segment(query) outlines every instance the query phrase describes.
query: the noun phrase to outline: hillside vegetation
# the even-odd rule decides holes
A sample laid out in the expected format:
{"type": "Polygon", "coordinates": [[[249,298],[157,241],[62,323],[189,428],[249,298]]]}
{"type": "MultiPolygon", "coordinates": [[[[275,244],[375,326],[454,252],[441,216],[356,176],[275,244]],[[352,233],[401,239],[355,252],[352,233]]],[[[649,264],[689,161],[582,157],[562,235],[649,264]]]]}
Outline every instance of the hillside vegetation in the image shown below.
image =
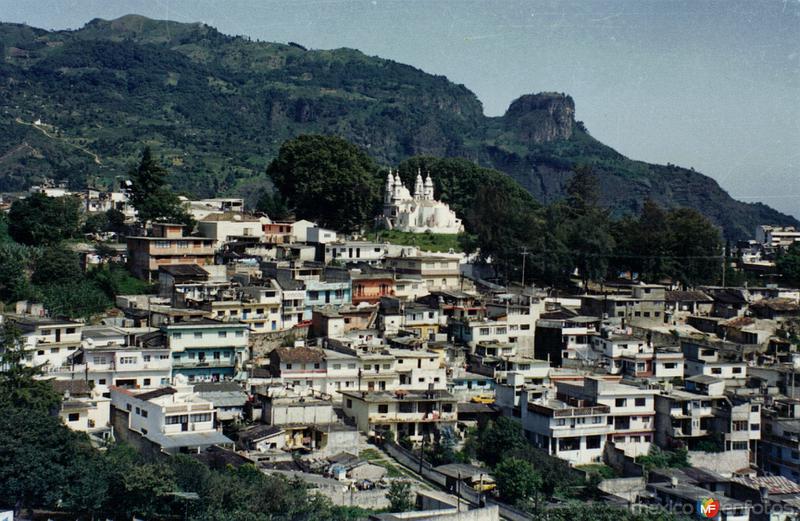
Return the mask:
{"type": "Polygon", "coordinates": [[[193,195],[242,194],[254,200],[260,188],[271,186],[264,170],[285,140],[304,134],[338,135],[366,150],[379,165],[394,165],[412,156],[461,157],[508,174],[542,203],[560,199],[576,164],[591,164],[601,179],[601,199],[618,216],[638,212],[647,196],[666,207],[687,206],[704,212],[731,238],[746,237],[758,223],[797,224],[795,220],[764,205],[735,202],[713,180],[689,169],[632,161],[591,137],[581,122],[575,120],[575,104],[568,95],[553,93],[520,96],[502,117],[487,118],[477,97],[464,86],[400,63],[366,55],[354,49],[316,50],[225,35],[206,25],[159,21],[131,15],[110,21],[95,19],[76,31],[47,31],[17,24],[0,24],[0,95],[4,101],[0,121],[0,191],[21,190],[45,177],[68,181],[73,187],[110,184],[136,163],[143,146],[148,144],[170,170],[173,189],[193,195]]]}

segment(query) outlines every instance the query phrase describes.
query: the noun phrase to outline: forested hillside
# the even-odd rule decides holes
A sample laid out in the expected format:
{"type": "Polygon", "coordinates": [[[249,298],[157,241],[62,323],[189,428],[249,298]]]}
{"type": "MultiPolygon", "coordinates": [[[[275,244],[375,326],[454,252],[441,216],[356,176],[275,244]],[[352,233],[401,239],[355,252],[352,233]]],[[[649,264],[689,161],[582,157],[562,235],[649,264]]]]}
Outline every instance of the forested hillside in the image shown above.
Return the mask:
{"type": "Polygon", "coordinates": [[[0,96],[4,99],[0,119],[0,191],[21,190],[45,177],[68,181],[74,187],[109,184],[134,166],[144,145],[150,145],[170,170],[174,189],[198,196],[226,193],[254,194],[269,183],[264,170],[286,139],[308,133],[340,135],[366,150],[379,164],[393,165],[413,156],[463,157],[508,174],[543,203],[560,199],[576,164],[590,164],[601,179],[601,199],[618,216],[638,211],[648,196],[665,207],[686,206],[698,209],[722,227],[729,239],[750,236],[756,223],[798,223],[764,205],[736,202],[711,179],[691,170],[632,161],[592,138],[581,122],[575,120],[576,105],[567,94],[547,93],[523,96],[513,102],[504,117],[484,117],[481,102],[466,87],[408,66],[348,49],[321,51],[224,35],[206,25],[159,21],[133,15],[110,21],[96,19],[77,31],[47,31],[16,24],[0,24],[0,96]]]}

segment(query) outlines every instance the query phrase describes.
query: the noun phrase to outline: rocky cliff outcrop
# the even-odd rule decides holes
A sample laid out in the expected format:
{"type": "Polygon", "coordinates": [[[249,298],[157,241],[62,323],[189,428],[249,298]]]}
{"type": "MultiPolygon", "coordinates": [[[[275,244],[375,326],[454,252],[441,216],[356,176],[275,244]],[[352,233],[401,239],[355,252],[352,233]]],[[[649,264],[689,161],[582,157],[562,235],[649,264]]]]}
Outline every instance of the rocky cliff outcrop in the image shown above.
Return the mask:
{"type": "Polygon", "coordinates": [[[502,122],[506,129],[514,133],[517,139],[527,144],[538,144],[571,138],[574,126],[575,105],[573,99],[569,95],[553,93],[527,94],[513,101],[502,118],[502,122]]]}

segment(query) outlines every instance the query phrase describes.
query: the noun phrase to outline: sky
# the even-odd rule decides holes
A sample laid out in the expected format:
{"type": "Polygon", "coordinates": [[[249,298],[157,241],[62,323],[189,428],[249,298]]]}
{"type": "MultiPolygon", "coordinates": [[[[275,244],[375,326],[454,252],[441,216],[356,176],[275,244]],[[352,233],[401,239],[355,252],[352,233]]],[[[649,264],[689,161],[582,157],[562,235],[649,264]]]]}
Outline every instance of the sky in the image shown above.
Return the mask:
{"type": "Polygon", "coordinates": [[[109,19],[132,13],[186,22],[202,21],[224,32],[268,41],[295,42],[317,49],[348,47],[408,64],[463,84],[477,94],[487,115],[501,115],[513,99],[525,93],[552,91],[569,93],[576,103],[576,115],[595,137],[633,159],[691,167],[713,178],[735,198],[749,202],[761,201],[800,218],[800,0],[437,0],[0,0],[0,20],[51,29],[79,28],[94,17],[109,19]]]}

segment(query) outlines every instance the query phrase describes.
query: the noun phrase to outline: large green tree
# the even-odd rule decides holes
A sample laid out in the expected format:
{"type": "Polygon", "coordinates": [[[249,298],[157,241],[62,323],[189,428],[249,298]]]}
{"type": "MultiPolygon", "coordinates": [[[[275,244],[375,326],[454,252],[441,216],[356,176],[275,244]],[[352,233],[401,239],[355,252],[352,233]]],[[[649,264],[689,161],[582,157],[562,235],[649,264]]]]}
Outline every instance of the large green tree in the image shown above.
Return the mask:
{"type": "Polygon", "coordinates": [[[524,460],[515,458],[506,458],[496,466],[493,472],[501,498],[505,501],[524,508],[530,509],[539,503],[543,482],[542,477],[530,463],[524,460]]]}
{"type": "Polygon", "coordinates": [[[132,202],[137,211],[138,220],[144,224],[151,222],[166,222],[186,224],[190,229],[195,224],[181,204],[177,194],[171,190],[167,183],[168,172],[153,156],[150,148],[146,147],[143,151],[139,165],[130,172],[132,186],[131,190],[132,202]]]}
{"type": "Polygon", "coordinates": [[[800,287],[800,243],[793,243],[786,251],[780,252],[776,259],[776,267],[782,278],[782,283],[796,287],[800,287]]]}
{"type": "Polygon", "coordinates": [[[509,418],[503,416],[499,418],[494,422],[488,424],[479,434],[478,457],[492,467],[502,460],[505,454],[528,445],[519,423],[509,418]]]}
{"type": "Polygon", "coordinates": [[[599,206],[599,181],[590,167],[582,166],[576,169],[566,188],[567,198],[557,206],[557,216],[566,222],[565,226],[555,227],[563,233],[559,238],[562,243],[566,245],[572,256],[572,267],[577,268],[586,289],[589,280],[599,281],[605,279],[615,244],[611,229],[611,222],[608,210],[599,206]]]}
{"type": "Polygon", "coordinates": [[[413,509],[414,505],[413,495],[410,482],[403,480],[396,480],[391,483],[386,495],[386,496],[390,503],[389,508],[389,512],[405,512],[413,509]]]}
{"type": "Polygon", "coordinates": [[[322,226],[344,231],[354,231],[369,225],[379,210],[381,199],[381,181],[378,175],[378,167],[366,153],[354,145],[339,137],[314,135],[303,135],[283,143],[276,158],[269,165],[266,172],[298,217],[317,221],[322,226]]]}
{"type": "Polygon", "coordinates": [[[14,240],[20,243],[33,246],[52,244],[75,237],[79,230],[80,222],[80,199],[71,196],[57,197],[48,197],[40,193],[34,193],[23,199],[18,200],[13,203],[9,211],[8,226],[9,233],[14,240]]]}

